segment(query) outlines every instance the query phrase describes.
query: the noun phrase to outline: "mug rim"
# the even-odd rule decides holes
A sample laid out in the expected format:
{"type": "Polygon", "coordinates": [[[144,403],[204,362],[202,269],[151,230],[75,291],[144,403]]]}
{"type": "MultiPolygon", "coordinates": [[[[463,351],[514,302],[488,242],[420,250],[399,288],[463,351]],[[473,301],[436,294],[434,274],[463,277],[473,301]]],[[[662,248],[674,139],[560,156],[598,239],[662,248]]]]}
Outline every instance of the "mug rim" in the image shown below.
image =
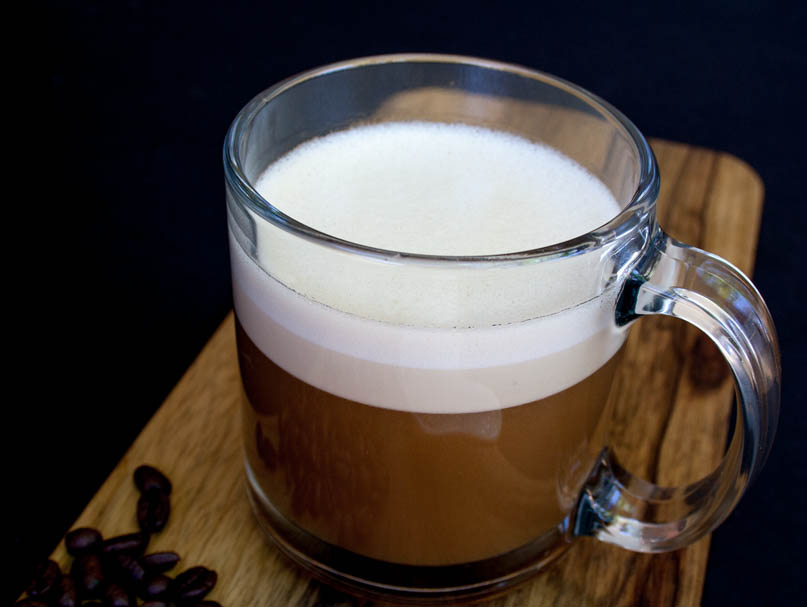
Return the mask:
{"type": "Polygon", "coordinates": [[[387,260],[470,264],[521,261],[541,261],[581,254],[618,240],[635,230],[654,207],[659,186],[659,175],[656,159],[647,140],[633,123],[620,111],[603,99],[581,87],[557,76],[511,63],[468,56],[433,53],[403,53],[361,57],[328,64],[302,72],[281,81],[259,93],[239,112],[227,131],[223,152],[225,176],[228,185],[252,211],[282,229],[304,239],[347,252],[387,260]],[[587,233],[552,245],[521,251],[489,255],[452,256],[399,251],[369,246],[339,238],[311,227],[285,214],[259,194],[245,174],[241,157],[241,144],[259,111],[280,94],[306,81],[340,71],[384,64],[408,62],[461,64],[509,72],[523,77],[541,81],[576,97],[594,109],[625,134],[637,153],[639,177],[634,193],[625,207],[605,224],[587,233]]]}

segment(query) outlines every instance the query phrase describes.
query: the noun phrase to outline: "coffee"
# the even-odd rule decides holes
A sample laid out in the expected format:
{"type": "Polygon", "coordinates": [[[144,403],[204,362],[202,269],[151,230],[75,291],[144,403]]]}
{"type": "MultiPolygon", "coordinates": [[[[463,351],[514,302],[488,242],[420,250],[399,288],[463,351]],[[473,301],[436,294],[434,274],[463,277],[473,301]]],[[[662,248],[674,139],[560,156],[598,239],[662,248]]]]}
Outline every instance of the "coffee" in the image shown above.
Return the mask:
{"type": "Polygon", "coordinates": [[[329,543],[379,560],[416,565],[443,565],[480,560],[511,551],[548,532],[565,518],[579,488],[580,473],[588,470],[599,445],[595,432],[611,383],[616,357],[583,381],[562,392],[532,403],[485,412],[444,414],[407,412],[370,406],[339,397],[304,383],[276,365],[251,341],[239,323],[238,332],[239,357],[246,396],[244,433],[250,478],[257,486],[260,496],[291,521],[329,543]]]}
{"type": "MultiPolygon", "coordinates": [[[[354,258],[297,237],[255,218],[252,250],[245,251],[232,232],[231,249],[240,366],[244,385],[247,470],[253,495],[267,508],[322,541],[360,555],[392,563],[434,566],[478,561],[517,549],[563,525],[601,444],[598,429],[624,333],[613,327],[614,290],[591,284],[565,266],[566,277],[548,276],[538,265],[519,263],[466,273],[461,264],[450,273],[425,261],[396,263],[394,256],[354,258]]],[[[288,216],[335,237],[376,248],[435,255],[491,255],[538,248],[588,232],[611,219],[620,209],[608,190],[585,170],[555,151],[514,136],[461,125],[398,123],[355,128],[306,143],[271,165],[255,185],[262,196],[288,216]]]]}

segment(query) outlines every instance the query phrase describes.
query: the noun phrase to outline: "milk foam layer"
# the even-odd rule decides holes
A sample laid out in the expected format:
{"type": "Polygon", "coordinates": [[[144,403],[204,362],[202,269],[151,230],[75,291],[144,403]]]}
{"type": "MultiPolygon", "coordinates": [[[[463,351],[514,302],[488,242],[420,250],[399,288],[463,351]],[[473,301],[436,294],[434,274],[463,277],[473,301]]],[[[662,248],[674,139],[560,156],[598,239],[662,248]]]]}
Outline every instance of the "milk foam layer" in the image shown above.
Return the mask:
{"type": "MultiPolygon", "coordinates": [[[[461,413],[491,411],[538,400],[576,384],[607,362],[624,342],[625,334],[613,326],[614,293],[612,288],[588,297],[585,277],[599,273],[599,262],[584,255],[557,262],[516,264],[503,268],[457,268],[368,260],[301,241],[255,215],[252,258],[239,243],[245,237],[231,220],[231,254],[236,314],[248,335],[271,360],[299,379],[338,396],[378,407],[425,413],[461,413]]],[[[508,135],[461,126],[408,123],[354,129],[305,144],[272,166],[257,185],[262,195],[287,214],[328,233],[372,245],[425,252],[429,243],[440,242],[440,254],[476,254],[529,249],[549,244],[545,238],[565,239],[591,230],[615,215],[619,208],[605,186],[568,159],[551,150],[508,135]],[[540,221],[518,197],[533,193],[530,172],[549,180],[543,189],[565,209],[559,214],[547,196],[535,203],[547,221],[540,221]],[[307,201],[314,191],[331,194],[324,206],[337,205],[338,213],[316,212],[307,201]],[[477,184],[440,185],[437,170],[453,162],[452,173],[477,184]],[[488,183],[498,168],[513,176],[502,199],[488,183]],[[343,218],[355,216],[354,209],[344,208],[356,200],[370,221],[357,228],[343,218]],[[516,205],[536,226],[514,216],[498,222],[497,215],[505,216],[515,191],[516,205]],[[380,237],[387,228],[404,238],[394,245],[380,237]],[[387,203],[400,212],[390,225],[383,218],[387,203]],[[486,249],[468,248],[467,239],[479,237],[486,249]],[[408,215],[428,215],[428,220],[406,224],[408,215]],[[386,183],[398,173],[408,174],[406,182],[386,183]],[[414,227],[419,225],[433,230],[424,240],[414,227]],[[575,211],[572,206],[593,205],[598,212],[575,211]],[[548,220],[563,214],[572,227],[548,220]],[[327,186],[306,184],[304,192],[296,185],[321,179],[327,186]],[[460,167],[469,152],[473,171],[460,167]],[[507,234],[514,222],[519,228],[512,242],[507,234]],[[472,204],[487,207],[483,213],[467,207],[472,204]],[[513,183],[524,173],[529,174],[517,188],[513,183]],[[438,199],[425,195],[440,187],[438,199]],[[487,199],[473,198],[484,189],[487,199]],[[340,178],[349,185],[339,192],[340,178]],[[488,146],[487,160],[483,162],[483,147],[488,146]],[[282,199],[282,191],[297,201],[282,199]],[[424,207],[408,203],[417,198],[424,207]]]]}
{"type": "Polygon", "coordinates": [[[569,158],[546,146],[538,145],[518,136],[465,125],[411,122],[382,124],[351,129],[307,142],[270,166],[256,183],[256,190],[277,208],[306,225],[345,240],[384,249],[435,255],[488,255],[524,251],[558,243],[586,233],[606,223],[621,210],[604,184],[569,158]]]}

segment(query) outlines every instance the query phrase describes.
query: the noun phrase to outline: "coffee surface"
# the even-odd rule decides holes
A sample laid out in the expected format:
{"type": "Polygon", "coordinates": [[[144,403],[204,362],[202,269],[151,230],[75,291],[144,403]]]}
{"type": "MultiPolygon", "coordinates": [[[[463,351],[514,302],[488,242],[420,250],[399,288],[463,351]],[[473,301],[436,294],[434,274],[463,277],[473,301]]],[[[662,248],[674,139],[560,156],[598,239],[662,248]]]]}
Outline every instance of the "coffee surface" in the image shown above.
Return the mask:
{"type": "Polygon", "coordinates": [[[603,183],[569,158],[550,148],[511,134],[458,124],[407,122],[358,127],[308,141],[267,168],[255,185],[260,194],[282,212],[313,228],[345,240],[379,248],[413,253],[460,256],[501,254],[535,249],[564,241],[586,233],[606,223],[619,212],[619,206],[603,183]]]}

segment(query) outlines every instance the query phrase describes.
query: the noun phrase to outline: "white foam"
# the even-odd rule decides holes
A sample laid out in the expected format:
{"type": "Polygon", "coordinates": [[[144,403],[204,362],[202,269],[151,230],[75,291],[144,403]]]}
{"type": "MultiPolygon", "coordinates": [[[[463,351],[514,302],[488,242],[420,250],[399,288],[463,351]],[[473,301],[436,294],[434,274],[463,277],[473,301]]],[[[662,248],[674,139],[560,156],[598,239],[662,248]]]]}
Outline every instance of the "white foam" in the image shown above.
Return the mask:
{"type": "MultiPolygon", "coordinates": [[[[622,345],[625,336],[613,323],[613,292],[601,288],[601,262],[585,255],[546,263],[514,263],[501,267],[446,266],[364,258],[301,240],[253,215],[256,263],[240,246],[237,226],[230,222],[235,311],[252,341],[278,365],[304,381],[339,396],[380,407],[424,413],[454,413],[491,411],[543,398],[579,382],[608,361],[622,345]]],[[[591,231],[618,213],[618,205],[605,186],[576,164],[552,150],[509,135],[463,126],[408,123],[357,128],[307,143],[270,167],[257,184],[259,193],[285,213],[328,234],[374,246],[429,254],[490,254],[535,248],[591,231]]]]}
{"type": "Polygon", "coordinates": [[[439,255],[485,255],[523,251],[561,242],[595,229],[619,213],[618,205],[604,184],[567,157],[547,146],[537,145],[517,136],[466,125],[410,122],[382,124],[351,129],[307,142],[268,168],[255,184],[258,192],[285,213],[311,227],[348,241],[385,249],[439,255]]]}

